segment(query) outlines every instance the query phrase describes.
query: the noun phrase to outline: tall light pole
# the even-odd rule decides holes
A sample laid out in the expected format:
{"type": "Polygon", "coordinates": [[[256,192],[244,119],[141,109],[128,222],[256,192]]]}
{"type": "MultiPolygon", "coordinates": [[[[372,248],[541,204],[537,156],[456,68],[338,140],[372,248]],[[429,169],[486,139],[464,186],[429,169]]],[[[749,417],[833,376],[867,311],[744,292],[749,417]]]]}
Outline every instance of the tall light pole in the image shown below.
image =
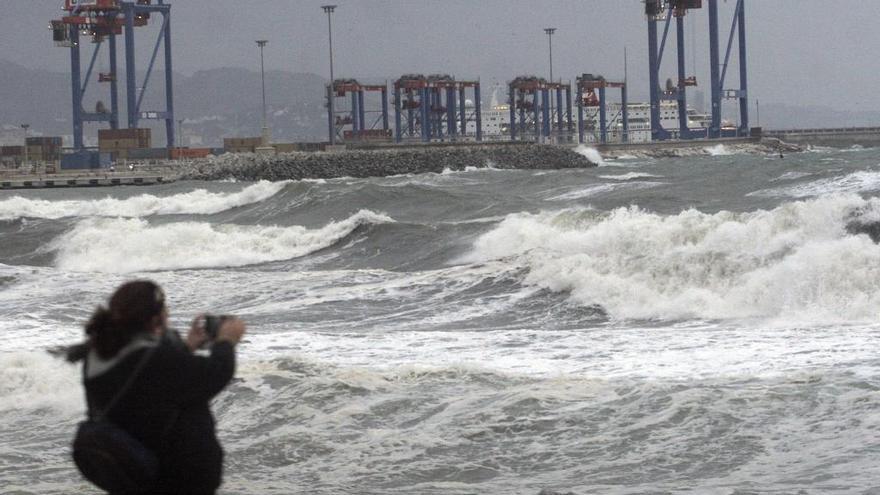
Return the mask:
{"type": "Polygon", "coordinates": [[[180,159],[180,150],[182,147],[182,124],[184,121],[184,119],[179,119],[177,120],[178,128],[178,136],[177,141],[178,155],[178,159],[180,159]]]}
{"type": "Polygon", "coordinates": [[[544,32],[548,35],[549,45],[549,52],[550,74],[550,81],[552,84],[553,80],[553,67],[552,44],[552,37],[556,30],[556,28],[549,27],[551,28],[544,28],[544,32]]]}
{"type": "Polygon", "coordinates": [[[759,99],[756,98],[757,121],[757,126],[759,127],[761,126],[760,121],[760,104],[759,99]]]}
{"type": "Polygon", "coordinates": [[[334,97],[333,91],[334,87],[333,55],[332,32],[332,27],[331,14],[335,11],[336,5],[324,5],[321,7],[326,14],[327,12],[328,22],[329,52],[330,58],[330,83],[327,94],[328,99],[329,127],[329,141],[331,145],[335,144],[336,131],[334,119],[335,118],[334,97]]]}
{"type": "Polygon", "coordinates": [[[24,165],[27,166],[29,159],[29,152],[27,143],[28,135],[28,130],[31,124],[21,124],[21,127],[24,131],[24,165]]]}
{"type": "Polygon", "coordinates": [[[260,49],[261,67],[262,97],[262,146],[265,147],[269,146],[269,142],[270,140],[267,120],[266,101],[265,79],[264,62],[264,57],[263,52],[268,40],[255,40],[260,49]]]}
{"type": "MultiPolygon", "coordinates": [[[[554,82],[553,75],[553,68],[552,45],[552,37],[556,30],[556,28],[552,27],[547,27],[549,28],[544,28],[544,32],[548,35],[549,45],[549,52],[550,74],[550,82],[553,83],[554,82]]],[[[550,112],[551,128],[554,124],[552,123],[555,121],[554,117],[553,98],[551,92],[550,101],[550,112]]]]}

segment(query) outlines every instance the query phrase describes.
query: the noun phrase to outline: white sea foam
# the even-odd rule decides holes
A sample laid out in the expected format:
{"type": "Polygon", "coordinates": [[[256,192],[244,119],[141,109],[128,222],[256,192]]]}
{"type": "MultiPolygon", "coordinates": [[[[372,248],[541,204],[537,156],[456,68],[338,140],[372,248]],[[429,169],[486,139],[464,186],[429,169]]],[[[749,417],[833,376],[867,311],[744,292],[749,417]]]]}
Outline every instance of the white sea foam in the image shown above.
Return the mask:
{"type": "Polygon", "coordinates": [[[441,175],[451,175],[455,174],[475,172],[494,171],[503,170],[498,168],[497,169],[497,164],[490,160],[486,160],[486,167],[467,166],[463,169],[456,170],[446,167],[441,171],[441,175]]]}
{"type": "Polygon", "coordinates": [[[733,154],[726,146],[722,144],[717,145],[712,147],[708,147],[704,148],[707,153],[712,156],[725,156],[733,154]]]}
{"type": "Polygon", "coordinates": [[[808,144],[807,147],[806,152],[819,153],[827,153],[837,152],[842,151],[831,147],[830,147],[808,144]]]}
{"type": "Polygon", "coordinates": [[[611,180],[626,181],[643,178],[658,178],[661,176],[654,175],[649,173],[633,172],[628,173],[619,175],[605,175],[599,176],[599,178],[611,180]]]}
{"type": "Polygon", "coordinates": [[[880,171],[872,171],[864,170],[855,172],[842,176],[823,179],[799,185],[767,189],[751,192],[747,196],[768,197],[781,197],[802,198],[815,197],[837,193],[859,193],[874,192],[880,190],[880,171]]]}
{"type": "Polygon", "coordinates": [[[76,368],[42,351],[33,351],[0,352],[0,412],[5,416],[17,410],[30,414],[35,410],[50,410],[63,415],[79,414],[84,408],[82,390],[79,381],[79,374],[76,368]]]}
{"type": "Polygon", "coordinates": [[[636,181],[634,182],[623,182],[594,184],[585,188],[579,189],[551,197],[546,199],[546,201],[566,201],[587,198],[621,189],[634,190],[647,189],[661,184],[657,182],[636,181]]]}
{"type": "Polygon", "coordinates": [[[809,201],[788,203],[773,210],[739,214],[727,212],[705,214],[692,209],[673,216],[657,215],[635,207],[618,209],[606,214],[573,210],[554,213],[509,215],[497,228],[478,239],[469,260],[510,259],[529,269],[525,282],[550,290],[568,292],[573,300],[585,305],[601,305],[615,318],[718,318],[777,317],[816,322],[876,320],[880,315],[880,247],[865,235],[847,235],[846,223],[857,210],[869,216],[880,209],[880,199],[864,200],[853,194],[809,201]]]}
{"type": "Polygon", "coordinates": [[[56,266],[65,270],[116,273],[194,268],[241,266],[300,257],[332,245],[363,224],[394,222],[387,216],[364,209],[344,220],[329,223],[320,229],[308,229],[303,227],[220,225],[198,222],[184,222],[154,225],[143,219],[97,218],[82,220],[71,230],[52,242],[51,248],[57,251],[56,266]]]}
{"type": "Polygon", "coordinates": [[[124,199],[108,197],[95,200],[67,200],[53,201],[16,196],[0,201],[0,220],[11,220],[21,218],[37,218],[54,219],[66,217],[94,216],[109,217],[129,217],[134,218],[154,215],[177,214],[212,214],[238,207],[259,202],[274,196],[287,185],[289,181],[272,182],[260,181],[234,193],[215,193],[200,189],[165,197],[145,194],[124,199]]]}
{"type": "Polygon", "coordinates": [[[813,173],[801,171],[790,171],[785,173],[784,173],[778,177],[770,180],[770,182],[774,182],[786,180],[795,180],[813,175],[813,173]]]}
{"type": "Polygon", "coordinates": [[[577,153],[585,157],[591,162],[597,165],[605,165],[603,158],[599,151],[594,148],[583,145],[579,145],[573,150],[577,153]]]}

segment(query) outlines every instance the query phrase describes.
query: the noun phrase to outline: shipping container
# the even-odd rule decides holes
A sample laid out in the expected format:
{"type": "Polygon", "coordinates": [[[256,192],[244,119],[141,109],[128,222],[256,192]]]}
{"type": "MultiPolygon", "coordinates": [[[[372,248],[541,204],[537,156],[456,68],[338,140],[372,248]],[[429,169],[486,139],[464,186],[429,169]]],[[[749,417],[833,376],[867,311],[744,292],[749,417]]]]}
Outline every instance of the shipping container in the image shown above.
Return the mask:
{"type": "Polygon", "coordinates": [[[0,156],[9,157],[18,157],[24,155],[24,146],[2,146],[0,149],[0,156]]]}
{"type": "Polygon", "coordinates": [[[170,155],[171,159],[191,159],[204,158],[211,154],[211,148],[175,148],[170,150],[170,155]]]}
{"type": "Polygon", "coordinates": [[[354,140],[375,141],[390,140],[392,136],[391,130],[377,129],[371,129],[369,130],[363,130],[355,132],[351,131],[344,131],[343,135],[343,139],[348,140],[356,139],[354,140]]]}
{"type": "Polygon", "coordinates": [[[131,129],[100,129],[98,132],[99,139],[103,138],[106,139],[128,139],[147,138],[151,137],[151,129],[147,128],[133,128],[131,129]]]}
{"type": "Polygon", "coordinates": [[[224,138],[224,148],[226,152],[235,153],[243,153],[254,152],[258,147],[262,146],[262,137],[246,137],[244,138],[224,138]]]}
{"type": "Polygon", "coordinates": [[[147,128],[136,128],[134,129],[103,129],[98,131],[99,145],[100,148],[104,148],[109,150],[113,149],[152,148],[151,133],[151,129],[147,128]]]}
{"type": "Polygon", "coordinates": [[[83,151],[74,153],[62,155],[61,164],[61,169],[67,170],[74,169],[102,169],[109,168],[111,164],[111,158],[110,154],[91,151],[83,151]]]}
{"type": "Polygon", "coordinates": [[[298,151],[300,151],[300,147],[299,143],[275,143],[271,145],[275,149],[276,153],[288,153],[298,151]]]}
{"type": "Polygon", "coordinates": [[[124,150],[128,159],[137,160],[163,160],[168,158],[168,152],[167,148],[144,148],[142,149],[132,149],[124,150]]]}
{"type": "Polygon", "coordinates": [[[50,147],[56,147],[60,148],[62,145],[62,137],[27,137],[25,144],[29,146],[50,147]]]}

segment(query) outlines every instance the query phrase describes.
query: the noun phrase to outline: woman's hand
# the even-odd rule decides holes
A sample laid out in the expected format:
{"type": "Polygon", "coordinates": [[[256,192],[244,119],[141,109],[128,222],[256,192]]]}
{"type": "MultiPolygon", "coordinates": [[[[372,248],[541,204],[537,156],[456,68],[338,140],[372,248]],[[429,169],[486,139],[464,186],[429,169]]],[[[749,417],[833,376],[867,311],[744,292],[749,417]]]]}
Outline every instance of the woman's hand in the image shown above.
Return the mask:
{"type": "Polygon", "coordinates": [[[208,337],[204,329],[204,314],[199,314],[193,320],[190,329],[187,335],[186,342],[187,347],[193,352],[203,346],[208,341],[208,337]]]}
{"type": "Polygon", "coordinates": [[[236,317],[232,317],[223,321],[218,331],[217,341],[227,341],[235,345],[240,341],[245,331],[246,327],[243,321],[236,317]]]}

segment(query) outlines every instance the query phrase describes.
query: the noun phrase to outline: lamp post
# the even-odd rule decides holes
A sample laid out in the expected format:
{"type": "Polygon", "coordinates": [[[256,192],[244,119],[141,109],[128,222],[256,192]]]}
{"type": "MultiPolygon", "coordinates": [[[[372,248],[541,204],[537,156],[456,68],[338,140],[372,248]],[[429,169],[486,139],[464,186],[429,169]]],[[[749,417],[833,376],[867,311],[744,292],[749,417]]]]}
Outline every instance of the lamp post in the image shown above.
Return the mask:
{"type": "Polygon", "coordinates": [[[29,159],[29,151],[27,143],[28,135],[28,130],[31,124],[21,124],[21,127],[24,131],[24,165],[27,166],[29,159]]]}
{"type": "MultiPolygon", "coordinates": [[[[548,35],[549,47],[549,52],[550,82],[553,83],[554,82],[553,75],[553,68],[552,45],[552,37],[556,30],[556,28],[552,27],[547,27],[549,28],[544,28],[544,32],[548,35]]],[[[553,126],[554,118],[553,113],[554,115],[553,101],[552,94],[550,100],[550,114],[551,126],[553,126]]]]}
{"type": "Polygon", "coordinates": [[[332,35],[332,13],[335,11],[336,5],[323,5],[321,7],[326,14],[327,12],[328,22],[329,53],[330,69],[330,83],[327,94],[328,99],[329,125],[329,143],[334,146],[335,142],[336,132],[335,123],[334,92],[333,52],[332,35]]]}
{"type": "Polygon", "coordinates": [[[177,137],[178,161],[181,157],[181,155],[180,151],[182,147],[182,124],[184,121],[184,119],[179,119],[177,120],[178,126],[178,139],[177,137]]]}
{"type": "Polygon", "coordinates": [[[759,99],[756,98],[757,121],[757,126],[759,127],[761,126],[760,121],[760,104],[759,99]]]}
{"type": "Polygon", "coordinates": [[[267,121],[266,98],[264,64],[264,57],[263,52],[268,40],[255,40],[260,49],[261,67],[262,97],[262,146],[264,147],[269,146],[269,141],[270,141],[268,125],[267,121]]]}
{"type": "Polygon", "coordinates": [[[549,45],[549,53],[550,75],[550,82],[553,82],[553,68],[552,45],[552,37],[556,30],[556,28],[544,28],[544,32],[548,35],[549,45]]]}

